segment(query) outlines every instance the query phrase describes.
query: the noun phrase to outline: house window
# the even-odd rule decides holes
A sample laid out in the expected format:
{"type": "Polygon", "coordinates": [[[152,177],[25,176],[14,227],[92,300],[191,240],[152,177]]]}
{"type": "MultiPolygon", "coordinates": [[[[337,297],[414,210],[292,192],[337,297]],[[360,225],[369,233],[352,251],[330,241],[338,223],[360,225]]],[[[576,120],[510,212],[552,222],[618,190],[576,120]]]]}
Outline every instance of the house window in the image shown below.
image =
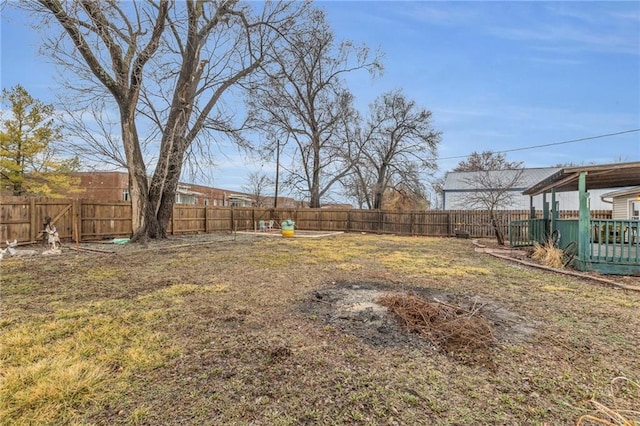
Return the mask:
{"type": "Polygon", "coordinates": [[[196,204],[196,199],[194,195],[186,194],[181,194],[177,193],[175,197],[175,203],[178,204],[196,204]]]}
{"type": "Polygon", "coordinates": [[[631,220],[640,220],[640,201],[638,200],[630,200],[629,205],[629,216],[631,220]]]}
{"type": "Polygon", "coordinates": [[[123,201],[130,201],[130,196],[129,191],[128,189],[124,189],[122,193],[122,197],[123,201]]]}
{"type": "Polygon", "coordinates": [[[207,206],[209,205],[209,201],[208,199],[204,199],[204,205],[207,206]]]}

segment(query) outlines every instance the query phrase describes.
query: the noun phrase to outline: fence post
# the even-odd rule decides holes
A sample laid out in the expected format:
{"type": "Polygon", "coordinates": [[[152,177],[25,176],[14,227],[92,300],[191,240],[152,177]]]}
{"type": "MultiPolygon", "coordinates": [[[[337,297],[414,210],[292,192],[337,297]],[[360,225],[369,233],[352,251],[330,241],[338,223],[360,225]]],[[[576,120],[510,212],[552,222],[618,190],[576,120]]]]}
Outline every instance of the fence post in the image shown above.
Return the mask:
{"type": "Polygon", "coordinates": [[[36,240],[39,228],[37,224],[36,215],[37,215],[36,202],[35,198],[31,198],[30,201],[29,213],[30,221],[30,241],[35,241],[36,240]]]}
{"type": "Polygon", "coordinates": [[[82,199],[74,199],[72,205],[72,238],[75,243],[78,244],[81,242],[81,237],[80,233],[81,227],[81,219],[82,199]]]}
{"type": "Polygon", "coordinates": [[[205,233],[209,233],[208,214],[208,210],[209,210],[208,206],[205,205],[204,208],[204,231],[205,233]]]}
{"type": "Polygon", "coordinates": [[[175,233],[175,218],[176,210],[175,205],[172,206],[171,225],[171,235],[174,235],[175,233]]]}
{"type": "Polygon", "coordinates": [[[411,235],[414,235],[414,214],[412,211],[410,214],[410,230],[409,230],[411,235]]]}
{"type": "Polygon", "coordinates": [[[351,232],[351,210],[348,210],[347,213],[347,219],[346,230],[347,232],[351,232]]]}

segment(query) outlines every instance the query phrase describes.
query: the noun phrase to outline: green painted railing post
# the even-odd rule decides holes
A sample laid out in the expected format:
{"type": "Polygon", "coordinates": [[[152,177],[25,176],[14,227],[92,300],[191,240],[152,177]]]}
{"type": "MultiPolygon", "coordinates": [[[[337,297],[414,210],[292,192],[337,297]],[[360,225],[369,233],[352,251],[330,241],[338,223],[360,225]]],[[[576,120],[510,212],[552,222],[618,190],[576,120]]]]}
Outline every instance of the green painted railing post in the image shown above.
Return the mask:
{"type": "Polygon", "coordinates": [[[542,244],[550,237],[550,231],[549,227],[550,223],[549,204],[547,200],[547,194],[543,192],[543,223],[540,231],[541,231],[536,240],[542,244]]]}
{"type": "Polygon", "coordinates": [[[530,212],[530,219],[535,219],[536,217],[535,208],[533,202],[533,196],[530,196],[530,208],[529,206],[530,212]]]}
{"type": "Polygon", "coordinates": [[[559,217],[557,206],[556,197],[556,193],[555,188],[553,188],[551,194],[551,227],[550,232],[553,233],[557,228],[557,221],[559,217]]]}
{"type": "Polygon", "coordinates": [[[588,205],[588,200],[589,194],[586,190],[586,172],[582,171],[579,176],[578,186],[579,196],[579,209],[578,242],[578,269],[585,271],[587,268],[587,261],[589,260],[590,246],[590,237],[589,233],[590,227],[590,213],[588,205]]]}

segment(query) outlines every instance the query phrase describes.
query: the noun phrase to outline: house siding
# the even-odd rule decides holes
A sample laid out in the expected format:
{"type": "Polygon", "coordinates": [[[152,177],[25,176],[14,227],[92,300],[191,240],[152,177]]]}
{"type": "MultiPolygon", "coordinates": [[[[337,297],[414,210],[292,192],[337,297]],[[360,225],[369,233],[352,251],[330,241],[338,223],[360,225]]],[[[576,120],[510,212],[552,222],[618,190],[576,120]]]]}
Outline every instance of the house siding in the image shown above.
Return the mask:
{"type": "Polygon", "coordinates": [[[628,205],[629,199],[626,197],[618,197],[613,199],[613,204],[612,219],[617,220],[621,220],[628,219],[628,209],[629,209],[628,205]]]}
{"type": "MultiPolygon", "coordinates": [[[[468,191],[446,191],[444,201],[444,210],[451,210],[459,209],[464,210],[470,209],[468,201],[472,193],[468,191]]],[[[556,193],[556,200],[559,204],[559,210],[579,210],[579,200],[577,191],[566,192],[556,193]]],[[[513,192],[511,203],[500,206],[500,210],[516,210],[529,209],[531,205],[530,197],[527,195],[521,195],[521,189],[513,192]]],[[[611,190],[589,190],[589,204],[591,210],[612,210],[612,204],[602,201],[600,196],[611,190]]],[[[536,210],[543,210],[543,195],[533,196],[533,205],[536,210]]],[[[547,194],[546,201],[551,204],[551,194],[547,194]]]]}
{"type": "Polygon", "coordinates": [[[631,219],[631,215],[630,206],[632,202],[640,203],[640,201],[637,201],[637,196],[630,196],[613,197],[613,206],[612,219],[619,220],[626,220],[631,219]]]}
{"type": "MultiPolygon", "coordinates": [[[[529,169],[498,170],[475,172],[446,172],[443,193],[443,209],[448,210],[460,209],[465,210],[471,209],[484,210],[484,206],[478,205],[471,207],[468,200],[473,199],[473,195],[485,189],[475,184],[480,175],[489,174],[493,183],[504,182],[511,182],[517,179],[518,183],[507,191],[511,194],[508,201],[497,206],[499,210],[515,210],[529,209],[531,202],[529,197],[521,194],[529,186],[558,171],[558,168],[527,168],[529,169]]],[[[533,204],[537,208],[542,208],[542,198],[536,205],[536,199],[533,204]]]]}
{"type": "MultiPolygon", "coordinates": [[[[446,191],[444,201],[444,210],[469,210],[473,209],[469,205],[469,199],[473,196],[473,192],[469,191],[446,191]]],[[[518,210],[529,209],[530,204],[529,197],[522,196],[519,191],[513,193],[509,204],[501,204],[499,207],[500,210],[518,210]]],[[[475,206],[475,210],[481,210],[484,208],[480,206],[475,206]]]]}
{"type": "MultiPolygon", "coordinates": [[[[562,169],[556,168],[526,168],[522,170],[495,170],[488,173],[505,175],[508,183],[510,176],[515,176],[516,172],[521,174],[517,188],[510,188],[511,198],[510,203],[499,206],[499,210],[522,209],[529,209],[531,205],[537,210],[543,210],[543,195],[534,196],[532,201],[529,196],[521,193],[526,189],[562,169]]],[[[443,194],[443,209],[471,209],[468,201],[474,192],[481,190],[474,185],[474,175],[488,172],[448,172],[445,176],[445,182],[443,194]]],[[[579,204],[578,191],[556,192],[556,200],[559,204],[559,210],[579,210],[579,204]]],[[[589,204],[591,210],[611,210],[613,204],[602,201],[601,195],[611,191],[611,189],[603,189],[599,190],[589,190],[589,204]]],[[[551,194],[547,194],[546,201],[551,204],[551,194]]],[[[475,206],[475,209],[484,209],[480,206],[475,206]]],[[[554,207],[550,205],[551,210],[554,207]]]]}
{"type": "Polygon", "coordinates": [[[636,186],[608,192],[602,195],[601,198],[609,200],[612,205],[612,219],[617,220],[639,220],[638,216],[640,216],[640,186],[636,186]],[[633,214],[632,211],[632,205],[633,207],[633,214]]]}

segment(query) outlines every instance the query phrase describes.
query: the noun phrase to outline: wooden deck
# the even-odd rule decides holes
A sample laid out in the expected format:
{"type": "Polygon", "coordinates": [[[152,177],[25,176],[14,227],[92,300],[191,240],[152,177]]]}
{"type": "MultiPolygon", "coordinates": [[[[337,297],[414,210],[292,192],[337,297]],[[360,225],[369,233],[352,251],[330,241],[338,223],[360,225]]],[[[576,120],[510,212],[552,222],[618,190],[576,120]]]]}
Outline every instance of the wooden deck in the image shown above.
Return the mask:
{"type": "MultiPolygon", "coordinates": [[[[636,220],[597,220],[591,219],[589,225],[589,231],[581,235],[579,231],[579,220],[556,220],[556,229],[560,231],[559,236],[558,246],[562,248],[573,242],[582,239],[588,239],[587,253],[575,257],[574,264],[578,269],[584,271],[593,270],[607,274],[640,275],[640,222],[636,220]]],[[[543,219],[531,219],[526,221],[514,221],[510,223],[510,242],[513,247],[531,245],[535,242],[544,243],[549,237],[550,221],[543,219]]]]}

